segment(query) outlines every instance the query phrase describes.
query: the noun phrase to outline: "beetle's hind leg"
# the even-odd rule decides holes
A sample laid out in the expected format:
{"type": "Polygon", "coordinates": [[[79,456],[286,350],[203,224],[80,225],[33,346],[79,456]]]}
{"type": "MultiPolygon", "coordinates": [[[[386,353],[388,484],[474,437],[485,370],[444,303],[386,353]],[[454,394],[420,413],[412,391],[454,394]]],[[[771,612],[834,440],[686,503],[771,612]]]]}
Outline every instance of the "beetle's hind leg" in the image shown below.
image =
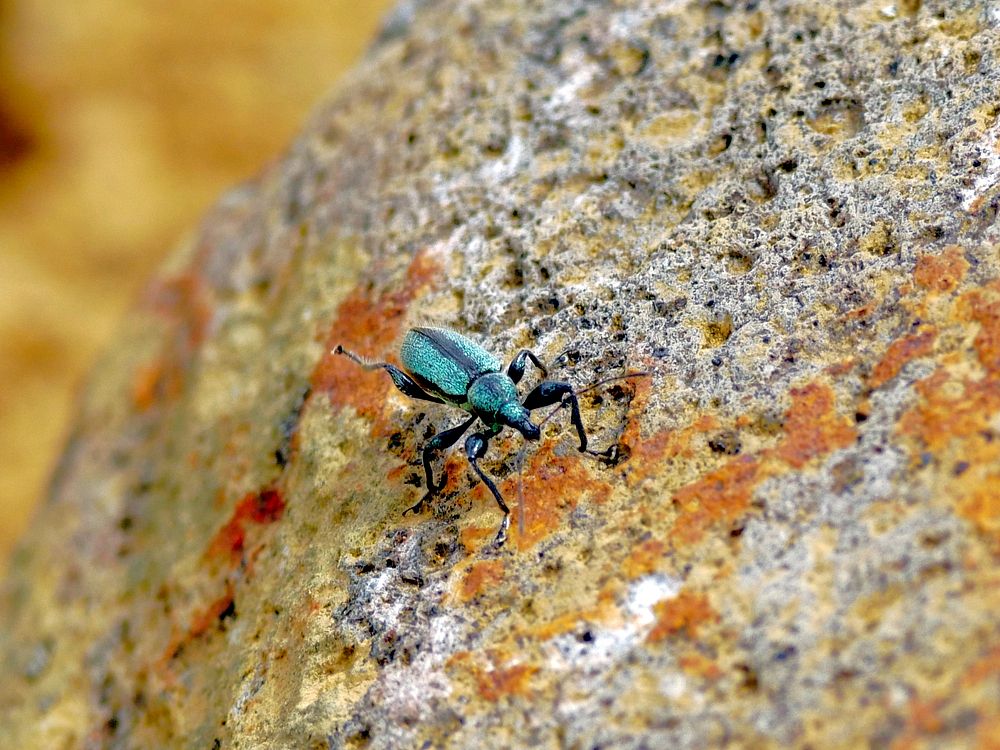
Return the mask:
{"type": "Polygon", "coordinates": [[[497,433],[488,431],[471,435],[466,439],[465,448],[467,457],[472,467],[480,479],[487,487],[493,495],[504,516],[494,542],[497,547],[502,546],[506,540],[509,526],[510,511],[495,484],[481,469],[478,464],[478,460],[484,456],[487,450],[489,440],[497,433]]]}
{"type": "Polygon", "coordinates": [[[344,355],[366,370],[384,369],[390,376],[395,386],[403,393],[412,398],[424,400],[436,403],[444,403],[441,399],[427,393],[411,378],[396,366],[386,362],[372,362],[354,353],[343,348],[343,346],[338,344],[332,353],[344,355]]]}
{"type": "Polygon", "coordinates": [[[588,449],[588,438],[581,418],[578,399],[573,387],[568,382],[550,381],[543,381],[524,398],[523,406],[530,411],[556,404],[564,405],[568,404],[571,410],[571,421],[577,432],[580,443],[578,450],[606,461],[615,461],[618,445],[613,445],[606,450],[598,452],[588,449]]]}
{"type": "Polygon", "coordinates": [[[457,426],[438,433],[432,437],[424,447],[422,454],[427,490],[424,496],[414,505],[404,511],[403,516],[410,512],[417,513],[421,512],[425,503],[429,501],[438,493],[443,490],[447,482],[447,472],[442,466],[441,483],[435,486],[431,465],[431,461],[435,454],[454,445],[458,440],[471,426],[477,417],[473,416],[457,426]]]}

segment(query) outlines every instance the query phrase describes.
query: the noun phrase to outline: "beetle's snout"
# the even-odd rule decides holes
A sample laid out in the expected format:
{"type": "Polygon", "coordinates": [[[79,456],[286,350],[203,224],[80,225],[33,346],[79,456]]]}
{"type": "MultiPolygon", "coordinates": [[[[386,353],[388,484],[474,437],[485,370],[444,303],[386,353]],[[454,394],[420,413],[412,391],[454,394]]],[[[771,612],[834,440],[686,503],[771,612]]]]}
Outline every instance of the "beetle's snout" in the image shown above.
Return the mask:
{"type": "Polygon", "coordinates": [[[505,406],[501,411],[500,415],[501,421],[508,426],[517,430],[528,440],[538,440],[540,437],[540,428],[531,422],[529,412],[522,406],[519,403],[515,402],[505,406]]]}
{"type": "Polygon", "coordinates": [[[522,424],[514,425],[521,432],[525,439],[536,441],[540,439],[540,428],[527,419],[526,418],[522,424]]]}

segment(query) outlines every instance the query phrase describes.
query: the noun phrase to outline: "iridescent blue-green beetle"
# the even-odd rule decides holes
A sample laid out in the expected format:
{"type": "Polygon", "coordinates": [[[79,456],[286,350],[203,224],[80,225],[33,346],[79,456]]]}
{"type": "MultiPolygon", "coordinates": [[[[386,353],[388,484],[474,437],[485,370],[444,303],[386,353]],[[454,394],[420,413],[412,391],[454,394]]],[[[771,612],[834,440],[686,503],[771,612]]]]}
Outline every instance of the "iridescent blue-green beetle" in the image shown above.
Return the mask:
{"type": "Polygon", "coordinates": [[[477,462],[486,454],[489,440],[507,426],[516,429],[528,440],[539,440],[540,428],[530,420],[530,411],[559,403],[570,405],[572,422],[580,440],[579,451],[609,458],[615,447],[601,454],[588,450],[588,439],[581,420],[577,396],[570,383],[545,380],[520,401],[516,386],[522,378],[528,359],[547,377],[547,370],[534,353],[526,349],[519,351],[504,372],[500,361],[473,341],[453,331],[439,328],[417,327],[407,332],[400,349],[400,357],[406,372],[387,362],[371,362],[337,345],[333,353],[344,355],[368,370],[385,369],[400,392],[413,398],[454,405],[470,413],[471,417],[459,425],[435,434],[422,450],[427,491],[420,501],[404,512],[420,512],[425,504],[445,487],[446,477],[438,484],[434,483],[430,460],[436,453],[452,446],[480,419],[485,428],[465,438],[465,453],[474,471],[491,492],[504,515],[496,540],[498,547],[505,541],[509,523],[509,510],[494,482],[483,473],[477,462]]]}

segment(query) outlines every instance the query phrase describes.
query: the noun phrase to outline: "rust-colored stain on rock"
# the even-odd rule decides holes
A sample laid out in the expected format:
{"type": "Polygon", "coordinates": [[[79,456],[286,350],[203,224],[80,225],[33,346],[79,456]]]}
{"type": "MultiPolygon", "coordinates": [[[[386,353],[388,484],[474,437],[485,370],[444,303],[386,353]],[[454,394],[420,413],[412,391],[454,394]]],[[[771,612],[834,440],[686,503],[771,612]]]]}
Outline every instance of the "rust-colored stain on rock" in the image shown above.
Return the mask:
{"type": "Polygon", "coordinates": [[[280,491],[275,488],[266,488],[258,492],[249,493],[238,502],[229,521],[214,536],[207,550],[207,556],[233,560],[238,560],[244,551],[247,533],[247,524],[251,522],[258,525],[269,524],[281,519],[285,509],[285,501],[280,491]]]}
{"type": "Polygon", "coordinates": [[[955,289],[965,276],[969,266],[962,254],[961,247],[951,246],[938,255],[921,255],[918,259],[914,269],[914,281],[922,287],[937,292],[947,292],[955,289]]]}
{"type": "Polygon", "coordinates": [[[200,274],[193,270],[170,277],[155,280],[147,287],[140,306],[151,311],[165,322],[169,332],[163,341],[162,351],[155,359],[138,367],[133,376],[131,396],[134,407],[139,411],[145,411],[159,403],[171,401],[179,395],[183,387],[189,365],[208,335],[214,312],[210,290],[200,274]]]}
{"type": "Polygon", "coordinates": [[[470,600],[484,591],[499,584],[503,580],[504,570],[504,563],[501,559],[488,561],[474,562],[465,572],[461,582],[460,591],[460,598],[466,601],[470,600]]]}
{"type": "Polygon", "coordinates": [[[497,701],[506,696],[519,695],[527,695],[529,690],[531,676],[539,669],[532,665],[518,664],[510,667],[497,667],[476,672],[477,685],[480,696],[489,701],[497,701]]]}
{"type": "Polygon", "coordinates": [[[673,635],[685,635],[690,638],[697,638],[700,626],[718,621],[718,615],[709,602],[707,595],[689,591],[682,591],[676,598],[664,600],[653,606],[656,622],[646,638],[650,642],[662,641],[673,635]]]}
{"type": "Polygon", "coordinates": [[[670,533],[671,540],[687,546],[698,542],[716,524],[730,524],[741,516],[749,509],[753,490],[760,480],[761,463],[755,458],[748,455],[732,460],[719,469],[686,486],[675,492],[673,497],[680,514],[670,533]]]}
{"type": "Polygon", "coordinates": [[[896,376],[907,362],[927,354],[932,350],[937,331],[930,326],[921,331],[902,338],[892,343],[881,360],[876,365],[869,379],[869,386],[874,389],[878,388],[896,376]]]}
{"type": "MultiPolygon", "coordinates": [[[[567,455],[557,455],[555,441],[545,441],[531,456],[520,477],[515,476],[501,484],[501,493],[512,502],[518,497],[518,484],[523,482],[524,512],[524,534],[521,533],[518,522],[521,510],[513,510],[514,520],[511,525],[511,540],[520,549],[529,549],[562,527],[568,514],[585,498],[596,504],[605,503],[612,490],[612,485],[592,471],[589,459],[574,452],[567,455]]],[[[482,498],[488,497],[485,488],[476,489],[482,498]]]]}
{"type": "Polygon", "coordinates": [[[396,287],[375,295],[368,284],[361,284],[339,304],[334,322],[326,337],[326,351],[312,373],[311,382],[314,393],[326,393],[337,407],[350,406],[373,423],[372,434],[385,435],[390,426],[382,417],[385,397],[392,385],[388,377],[383,374],[365,371],[345,357],[332,353],[337,344],[362,355],[376,360],[393,353],[388,351],[399,339],[408,307],[417,293],[433,285],[440,274],[440,265],[424,250],[416,254],[409,265],[403,281],[396,287]]]}
{"type": "Polygon", "coordinates": [[[824,384],[815,382],[791,390],[792,405],[786,414],[783,427],[785,435],[777,448],[777,456],[796,469],[801,468],[811,460],[848,445],[856,438],[856,431],[847,418],[836,413],[832,388],[824,384]]]}

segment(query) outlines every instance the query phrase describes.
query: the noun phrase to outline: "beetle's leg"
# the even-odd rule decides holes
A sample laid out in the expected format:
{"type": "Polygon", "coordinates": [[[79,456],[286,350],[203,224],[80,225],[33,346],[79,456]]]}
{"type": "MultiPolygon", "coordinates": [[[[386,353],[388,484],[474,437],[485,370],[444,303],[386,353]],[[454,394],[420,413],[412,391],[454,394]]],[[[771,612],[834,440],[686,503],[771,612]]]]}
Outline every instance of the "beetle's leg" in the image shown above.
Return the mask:
{"type": "Polygon", "coordinates": [[[588,440],[580,414],[578,400],[570,383],[554,381],[543,381],[532,391],[525,398],[523,405],[529,411],[558,403],[569,403],[571,410],[571,421],[577,432],[580,442],[579,451],[587,452],[588,440]]]}
{"type": "Polygon", "coordinates": [[[403,512],[403,516],[410,512],[417,513],[421,512],[423,505],[444,488],[447,481],[447,474],[442,466],[442,479],[439,485],[434,485],[431,463],[432,457],[438,452],[446,449],[455,444],[458,440],[469,428],[478,417],[472,416],[471,418],[455,427],[438,433],[431,438],[423,449],[423,466],[425,471],[427,491],[420,501],[403,512]]]}
{"type": "Polygon", "coordinates": [[[496,434],[496,430],[472,434],[466,439],[465,448],[467,457],[474,470],[480,479],[487,487],[493,495],[504,516],[495,539],[495,544],[498,548],[506,541],[509,524],[509,510],[495,484],[481,469],[478,464],[478,460],[484,456],[487,450],[489,439],[496,434]]]}
{"type": "Polygon", "coordinates": [[[425,392],[422,388],[407,375],[397,367],[389,363],[383,362],[369,362],[362,357],[345,349],[340,344],[332,351],[336,354],[342,354],[367,370],[384,369],[390,376],[396,387],[403,393],[409,397],[438,403],[444,403],[442,400],[425,392]]]}
{"type": "Polygon", "coordinates": [[[544,366],[533,352],[527,349],[523,349],[513,358],[508,367],[507,374],[516,385],[523,376],[526,365],[526,360],[530,359],[534,366],[539,369],[544,377],[547,376],[547,368],[544,366]]]}
{"type": "Polygon", "coordinates": [[[571,411],[571,421],[577,432],[580,442],[579,451],[613,462],[617,453],[618,445],[613,445],[603,452],[588,450],[588,439],[581,419],[577,395],[569,383],[554,381],[544,381],[528,394],[523,403],[524,407],[530,411],[557,403],[570,405],[571,411]]]}

